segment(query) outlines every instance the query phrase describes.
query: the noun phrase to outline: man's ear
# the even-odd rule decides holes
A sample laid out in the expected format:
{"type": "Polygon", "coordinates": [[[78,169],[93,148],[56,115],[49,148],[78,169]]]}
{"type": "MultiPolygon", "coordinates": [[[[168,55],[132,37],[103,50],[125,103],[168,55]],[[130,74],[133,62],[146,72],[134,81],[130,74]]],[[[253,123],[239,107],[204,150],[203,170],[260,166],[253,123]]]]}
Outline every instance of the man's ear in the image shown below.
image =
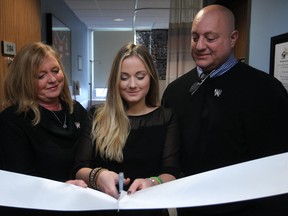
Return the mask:
{"type": "Polygon", "coordinates": [[[231,37],[231,47],[232,49],[235,45],[238,38],[238,32],[239,31],[235,30],[233,31],[232,31],[231,35],[230,39],[231,37]]]}

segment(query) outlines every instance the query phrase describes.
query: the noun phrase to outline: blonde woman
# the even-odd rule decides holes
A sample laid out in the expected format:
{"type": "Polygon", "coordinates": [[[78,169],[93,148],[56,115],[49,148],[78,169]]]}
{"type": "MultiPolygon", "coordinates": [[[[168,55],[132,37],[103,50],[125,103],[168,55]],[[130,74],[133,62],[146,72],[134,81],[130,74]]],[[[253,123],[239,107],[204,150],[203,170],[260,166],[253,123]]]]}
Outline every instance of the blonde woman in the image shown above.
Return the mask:
{"type": "MultiPolygon", "coordinates": [[[[119,196],[117,185],[119,172],[124,172],[125,178],[124,182],[125,184],[124,188],[129,194],[142,189],[173,180],[179,176],[178,161],[179,146],[177,120],[171,110],[164,108],[159,105],[159,87],[157,74],[152,57],[144,46],[130,43],[123,46],[117,54],[114,60],[108,82],[108,90],[106,103],[102,106],[93,112],[93,120],[91,133],[93,141],[93,146],[87,146],[79,152],[77,178],[82,179],[91,187],[104,192],[116,198],[119,196]],[[93,169],[89,168],[89,156],[93,153],[93,169]],[[86,161],[84,155],[84,151],[87,156],[86,161]]],[[[135,215],[161,215],[160,209],[155,211],[145,211],[133,213],[135,215]]],[[[123,211],[119,213],[125,215],[129,212],[123,211]]]]}
{"type": "Polygon", "coordinates": [[[40,42],[36,42],[24,46],[17,54],[10,66],[4,82],[4,92],[3,109],[0,115],[0,169],[32,175],[75,184],[84,187],[88,186],[81,180],[73,180],[71,172],[77,146],[86,142],[90,143],[88,125],[87,121],[88,115],[85,109],[76,101],[72,101],[66,76],[58,53],[51,47],[40,42]]]}

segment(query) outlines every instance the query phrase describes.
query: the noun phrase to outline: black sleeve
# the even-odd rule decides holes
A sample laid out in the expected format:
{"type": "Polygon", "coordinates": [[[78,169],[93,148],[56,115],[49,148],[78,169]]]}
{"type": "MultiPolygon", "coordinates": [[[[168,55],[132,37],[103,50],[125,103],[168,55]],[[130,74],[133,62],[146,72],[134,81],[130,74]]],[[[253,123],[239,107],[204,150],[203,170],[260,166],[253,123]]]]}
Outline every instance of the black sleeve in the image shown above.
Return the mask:
{"type": "Polygon", "coordinates": [[[180,150],[179,131],[178,124],[176,116],[170,109],[165,109],[165,116],[168,120],[167,124],[167,128],[165,142],[163,152],[162,164],[162,168],[161,172],[164,173],[169,173],[173,175],[177,178],[178,178],[180,174],[179,155],[180,150]]]}
{"type": "Polygon", "coordinates": [[[1,142],[0,147],[0,169],[32,175],[37,175],[35,164],[35,155],[32,144],[30,143],[29,138],[25,132],[32,126],[26,124],[26,122],[21,118],[17,118],[17,115],[13,113],[5,112],[5,114],[1,113],[0,116],[0,138],[1,142]]]}
{"type": "Polygon", "coordinates": [[[77,171],[81,169],[81,168],[88,167],[92,168],[93,167],[94,159],[94,150],[95,152],[94,146],[92,142],[91,136],[92,122],[93,118],[93,114],[95,110],[95,107],[91,107],[93,108],[90,108],[83,122],[85,123],[84,126],[81,138],[76,151],[75,155],[75,159],[72,171],[72,178],[75,178],[77,171]]]}

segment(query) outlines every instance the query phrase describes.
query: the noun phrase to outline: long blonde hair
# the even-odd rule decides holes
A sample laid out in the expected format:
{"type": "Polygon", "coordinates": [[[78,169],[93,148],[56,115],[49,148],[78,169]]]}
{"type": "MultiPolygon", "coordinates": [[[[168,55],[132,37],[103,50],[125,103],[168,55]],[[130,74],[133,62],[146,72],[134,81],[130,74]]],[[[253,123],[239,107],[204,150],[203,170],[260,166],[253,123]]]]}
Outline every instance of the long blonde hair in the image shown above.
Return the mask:
{"type": "Polygon", "coordinates": [[[26,113],[30,110],[32,110],[35,116],[31,123],[36,126],[40,121],[41,118],[37,100],[37,94],[38,88],[37,79],[38,69],[44,61],[46,57],[50,55],[56,58],[63,72],[64,76],[64,86],[62,91],[59,97],[63,101],[68,104],[70,109],[70,113],[74,112],[73,111],[73,101],[70,94],[68,81],[66,76],[64,70],[59,54],[50,46],[39,42],[34,42],[36,43],[27,44],[18,52],[13,61],[9,66],[4,82],[4,98],[2,106],[3,110],[8,107],[12,105],[17,105],[17,113],[26,113]]]}
{"type": "Polygon", "coordinates": [[[148,71],[151,77],[149,90],[146,96],[146,104],[149,106],[159,106],[159,86],[158,75],[152,57],[144,46],[128,43],[119,50],[113,62],[108,82],[108,87],[106,103],[95,112],[94,115],[91,134],[93,142],[96,144],[96,154],[99,154],[103,158],[119,162],[123,161],[123,151],[130,129],[129,120],[126,111],[127,104],[122,98],[119,91],[119,87],[122,63],[127,57],[136,56],[142,60],[148,71]]]}

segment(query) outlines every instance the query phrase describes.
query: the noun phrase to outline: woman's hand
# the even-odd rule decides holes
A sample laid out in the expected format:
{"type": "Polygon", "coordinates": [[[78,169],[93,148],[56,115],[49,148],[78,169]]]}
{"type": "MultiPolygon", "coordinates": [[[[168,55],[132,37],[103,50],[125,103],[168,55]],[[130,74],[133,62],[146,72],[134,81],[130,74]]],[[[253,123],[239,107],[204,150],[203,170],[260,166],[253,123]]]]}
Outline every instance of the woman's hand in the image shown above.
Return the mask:
{"type": "Polygon", "coordinates": [[[75,185],[80,187],[87,188],[88,186],[85,182],[85,181],[77,179],[73,180],[69,180],[64,183],[66,183],[75,185]]]}
{"type": "Polygon", "coordinates": [[[147,178],[143,179],[145,178],[138,178],[140,179],[135,179],[134,181],[129,188],[127,193],[130,194],[131,194],[137,191],[138,190],[139,190],[153,186],[154,186],[153,182],[149,179],[147,178]]]}
{"type": "MultiPolygon", "coordinates": [[[[97,180],[96,184],[98,185],[99,190],[117,199],[119,198],[119,193],[117,187],[119,175],[116,173],[111,171],[105,170],[101,172],[98,177],[97,180]]],[[[125,185],[129,184],[130,180],[131,179],[127,178],[125,179],[124,180],[124,185],[125,185]]]]}
{"type": "Polygon", "coordinates": [[[142,189],[150,187],[156,185],[166,182],[168,182],[176,179],[175,178],[173,175],[164,173],[165,174],[162,174],[157,177],[143,178],[135,179],[134,181],[129,188],[127,194],[131,194],[136,192],[138,190],[142,190],[142,189]]]}

